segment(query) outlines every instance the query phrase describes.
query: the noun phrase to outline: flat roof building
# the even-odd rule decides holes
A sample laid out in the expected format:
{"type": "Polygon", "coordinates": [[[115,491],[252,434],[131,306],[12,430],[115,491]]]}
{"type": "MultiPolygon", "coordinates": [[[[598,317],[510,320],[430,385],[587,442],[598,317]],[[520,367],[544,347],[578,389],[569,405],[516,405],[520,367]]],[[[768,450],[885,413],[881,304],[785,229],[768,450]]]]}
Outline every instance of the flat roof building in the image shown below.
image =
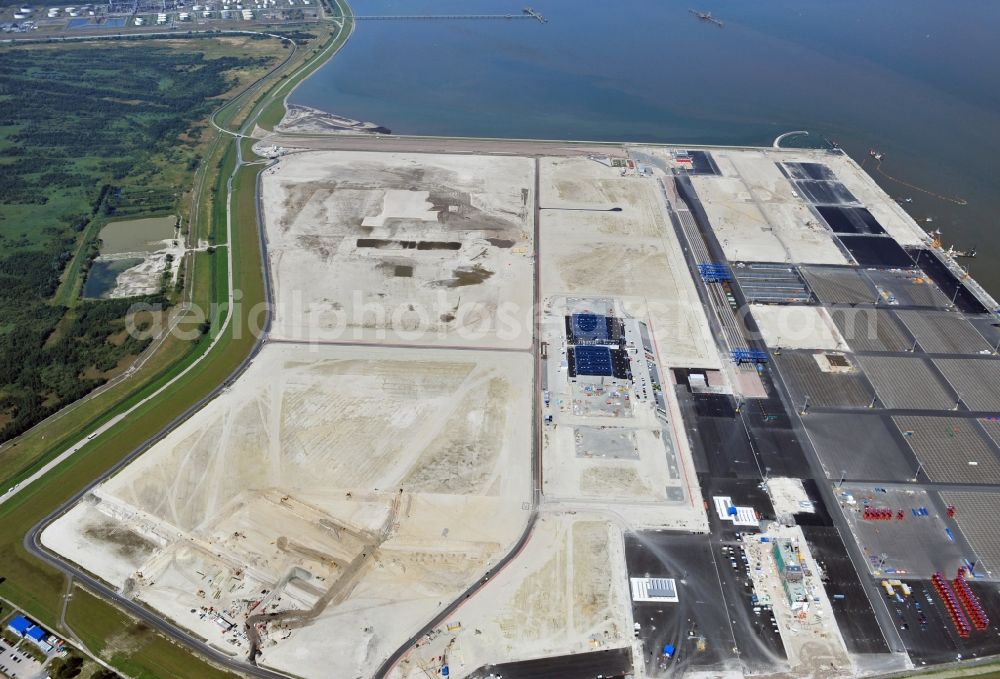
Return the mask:
{"type": "Polygon", "coordinates": [[[776,565],[782,580],[783,588],[790,603],[794,604],[806,601],[808,597],[804,582],[804,572],[800,562],[798,550],[790,540],[781,539],[773,541],[772,549],[776,565]]]}
{"type": "Polygon", "coordinates": [[[32,622],[23,616],[18,615],[7,624],[7,629],[24,638],[26,632],[33,626],[32,622]]]}
{"type": "Polygon", "coordinates": [[[642,602],[658,601],[667,602],[679,602],[675,578],[630,578],[630,583],[633,601],[642,602]]]}

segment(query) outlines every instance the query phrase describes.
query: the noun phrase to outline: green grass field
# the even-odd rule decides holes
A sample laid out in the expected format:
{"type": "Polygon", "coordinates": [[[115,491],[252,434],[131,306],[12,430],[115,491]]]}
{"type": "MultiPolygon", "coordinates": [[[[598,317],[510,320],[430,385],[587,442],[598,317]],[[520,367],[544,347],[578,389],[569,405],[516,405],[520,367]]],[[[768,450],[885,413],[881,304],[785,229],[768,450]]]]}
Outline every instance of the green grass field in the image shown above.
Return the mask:
{"type": "MultiPolygon", "coordinates": [[[[120,330],[127,304],[80,299],[83,282],[98,250],[97,236],[105,222],[127,216],[187,215],[193,171],[212,144],[208,116],[220,103],[286,57],[289,51],[273,39],[242,38],[20,45],[0,48],[0,213],[0,314],[6,321],[0,329],[0,440],[10,439],[120,374],[129,357],[137,356],[149,343],[133,341],[111,342],[107,338],[120,330]],[[129,77],[122,77],[122,63],[129,64],[129,77]]],[[[15,454],[14,463],[5,465],[0,477],[17,476],[24,468],[15,454]]],[[[173,294],[164,295],[153,301],[170,303],[173,294]]]]}

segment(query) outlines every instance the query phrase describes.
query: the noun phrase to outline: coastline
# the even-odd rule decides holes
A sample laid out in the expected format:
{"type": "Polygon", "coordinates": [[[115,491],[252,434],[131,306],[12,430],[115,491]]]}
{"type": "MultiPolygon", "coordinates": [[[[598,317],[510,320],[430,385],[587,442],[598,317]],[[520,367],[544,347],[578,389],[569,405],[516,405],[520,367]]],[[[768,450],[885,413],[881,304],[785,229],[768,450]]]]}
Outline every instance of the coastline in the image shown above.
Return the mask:
{"type": "Polygon", "coordinates": [[[360,121],[328,112],[317,108],[302,105],[286,103],[286,112],[284,116],[275,127],[274,131],[278,133],[359,134],[392,134],[390,129],[372,122],[360,121]]]}
{"type": "Polygon", "coordinates": [[[340,30],[336,33],[331,42],[324,50],[325,54],[321,54],[298,73],[285,83],[278,85],[277,90],[284,90],[279,99],[275,96],[280,92],[271,95],[269,103],[265,104],[259,113],[252,136],[258,137],[257,130],[275,131],[285,117],[290,108],[288,100],[302,82],[311,76],[337,54],[353,35],[356,25],[353,16],[353,10],[346,0],[333,0],[334,5],[339,8],[341,13],[340,17],[331,17],[332,21],[340,20],[340,30]],[[342,32],[346,22],[349,23],[347,33],[342,32]]]}

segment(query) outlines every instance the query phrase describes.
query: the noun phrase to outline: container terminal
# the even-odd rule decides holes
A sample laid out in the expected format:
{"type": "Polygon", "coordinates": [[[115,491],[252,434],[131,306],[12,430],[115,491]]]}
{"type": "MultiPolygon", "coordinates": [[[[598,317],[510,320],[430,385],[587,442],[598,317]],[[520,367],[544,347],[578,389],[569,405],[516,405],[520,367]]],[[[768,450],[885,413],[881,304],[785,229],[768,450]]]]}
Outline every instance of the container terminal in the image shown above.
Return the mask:
{"type": "Polygon", "coordinates": [[[266,347],[235,385],[44,529],[41,544],[85,579],[96,579],[253,667],[299,676],[466,677],[877,676],[1000,654],[1000,541],[994,527],[1000,503],[1000,305],[843,150],[545,142],[316,134],[290,124],[256,144],[271,161],[259,189],[275,312],[266,347]]]}

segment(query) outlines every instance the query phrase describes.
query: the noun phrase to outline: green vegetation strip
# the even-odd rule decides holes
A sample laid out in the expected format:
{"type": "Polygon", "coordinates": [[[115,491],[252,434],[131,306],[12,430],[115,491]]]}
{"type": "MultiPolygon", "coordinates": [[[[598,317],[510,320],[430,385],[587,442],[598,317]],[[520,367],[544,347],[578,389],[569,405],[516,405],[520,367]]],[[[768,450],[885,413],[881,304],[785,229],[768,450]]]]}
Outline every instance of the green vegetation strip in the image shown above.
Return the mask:
{"type": "MultiPolygon", "coordinates": [[[[262,322],[248,313],[264,299],[255,202],[256,177],[261,167],[242,168],[233,180],[233,241],[226,246],[232,248],[234,287],[242,292],[241,305],[209,356],[176,382],[160,397],[141,406],[126,419],[0,507],[0,594],[15,601],[44,624],[56,629],[64,582],[62,574],[31,557],[23,548],[22,537],[39,520],[89,484],[129,452],[141,446],[194,403],[206,397],[237,369],[256,343],[254,332],[262,322]]],[[[67,620],[84,641],[111,656],[115,665],[134,677],[219,677],[228,675],[131,619],[106,602],[79,591],[68,606],[67,620]],[[124,645],[121,650],[109,644],[118,638],[141,642],[124,645]]],[[[127,409],[161,386],[193,362],[202,351],[188,351],[183,360],[163,370],[157,377],[116,405],[106,416],[127,409]]],[[[211,278],[216,281],[209,296],[216,300],[224,298],[225,256],[221,248],[213,254],[198,253],[196,272],[205,270],[204,262],[211,261],[211,278]]],[[[224,181],[232,167],[232,141],[227,141],[220,171],[224,186],[212,203],[213,233],[224,237],[217,220],[225,218],[224,181]]],[[[83,427],[65,434],[58,443],[62,444],[83,438],[94,423],[92,419],[83,427]]],[[[204,276],[194,276],[191,289],[204,293],[204,276]]],[[[50,458],[65,448],[63,444],[50,447],[40,459],[50,458]]],[[[273,92],[261,99],[269,105],[278,100],[273,92]]]]}
{"type": "Polygon", "coordinates": [[[217,668],[195,661],[187,650],[172,643],[143,625],[135,623],[124,614],[106,604],[90,593],[78,588],[74,591],[72,602],[67,611],[66,620],[73,630],[85,630],[80,638],[91,651],[107,657],[109,662],[134,679],[153,679],[161,677],[196,677],[200,679],[220,679],[234,675],[217,668]]]}
{"type": "MultiPolygon", "coordinates": [[[[115,463],[126,453],[139,447],[194,403],[208,395],[233,372],[250,352],[255,341],[248,312],[237,315],[210,355],[170,388],[163,397],[146,403],[131,416],[111,429],[105,437],[110,443],[90,446],[55,469],[41,481],[33,484],[0,507],[0,574],[8,579],[0,587],[3,596],[17,602],[32,615],[52,626],[58,617],[63,581],[61,573],[42,564],[25,552],[20,540],[32,525],[115,463]]],[[[236,288],[244,290],[244,310],[263,300],[254,198],[254,185],[257,168],[241,170],[234,184],[234,236],[246,246],[234,247],[234,258],[238,263],[234,271],[236,288]]],[[[170,677],[209,676],[201,673],[163,673],[163,669],[170,666],[156,649],[170,648],[187,655],[188,668],[203,664],[187,652],[167,642],[142,649],[153,655],[146,659],[141,651],[128,655],[131,663],[147,663],[149,673],[140,676],[170,677]]],[[[106,616],[122,616],[114,607],[100,602],[106,616]]],[[[86,627],[74,628],[78,634],[85,634],[86,627]]],[[[70,611],[78,604],[74,598],[70,611]]]]}
{"type": "Polygon", "coordinates": [[[173,214],[197,164],[199,141],[185,134],[217,106],[216,98],[230,90],[235,74],[260,69],[270,60],[260,56],[185,51],[166,45],[105,43],[98,45],[23,46],[0,49],[0,211],[0,407],[0,441],[15,436],[106,382],[122,361],[143,351],[149,342],[112,340],[123,328],[127,302],[78,300],[83,281],[97,252],[97,234],[109,219],[143,215],[173,214]],[[129,63],[129,77],[121,77],[121,63],[129,63]]]}

